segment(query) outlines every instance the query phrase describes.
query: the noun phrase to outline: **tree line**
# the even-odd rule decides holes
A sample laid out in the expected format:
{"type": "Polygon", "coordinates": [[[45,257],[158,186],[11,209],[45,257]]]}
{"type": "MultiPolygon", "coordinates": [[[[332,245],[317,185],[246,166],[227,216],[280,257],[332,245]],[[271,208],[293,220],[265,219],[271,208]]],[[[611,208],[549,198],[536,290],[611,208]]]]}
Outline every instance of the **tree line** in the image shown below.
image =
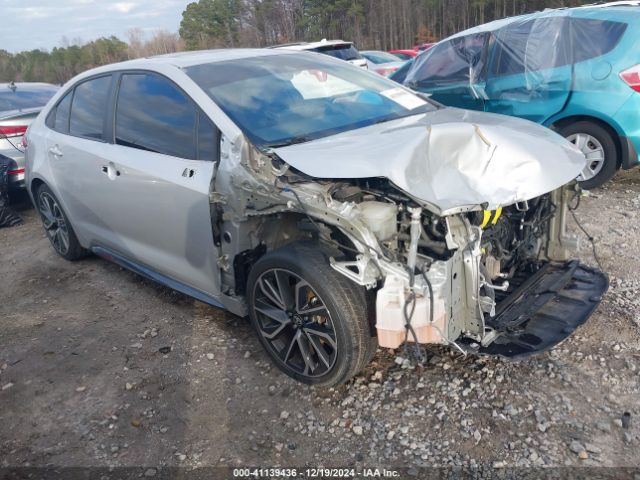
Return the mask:
{"type": "Polygon", "coordinates": [[[147,38],[139,28],[127,32],[127,42],[113,36],[99,39],[86,43],[78,39],[71,41],[63,38],[63,46],[54,48],[50,51],[34,50],[13,54],[0,49],[0,82],[19,81],[34,82],[32,81],[62,84],[74,76],[88,69],[107,64],[131,59],[174,52],[184,50],[184,43],[177,34],[164,31],[159,31],[147,38]]]}
{"type": "Polygon", "coordinates": [[[313,41],[325,38],[340,38],[354,41],[359,49],[376,49],[409,48],[417,43],[435,41],[470,27],[497,19],[550,8],[575,6],[592,2],[594,0],[198,0],[188,5],[184,11],[179,33],[189,49],[224,47],[264,46],[297,41],[313,41]]]}
{"type": "Polygon", "coordinates": [[[376,49],[409,48],[418,43],[435,41],[467,28],[496,19],[549,8],[568,7],[588,3],[592,0],[198,0],[191,3],[184,9],[178,34],[160,30],[147,39],[140,29],[129,31],[125,40],[114,37],[102,38],[86,43],[63,39],[62,45],[49,51],[35,50],[13,54],[0,49],[0,81],[39,81],[60,84],[77,74],[92,67],[139,57],[169,53],[186,49],[245,47],[261,47],[281,43],[338,38],[354,41],[359,49],[376,49]]]}

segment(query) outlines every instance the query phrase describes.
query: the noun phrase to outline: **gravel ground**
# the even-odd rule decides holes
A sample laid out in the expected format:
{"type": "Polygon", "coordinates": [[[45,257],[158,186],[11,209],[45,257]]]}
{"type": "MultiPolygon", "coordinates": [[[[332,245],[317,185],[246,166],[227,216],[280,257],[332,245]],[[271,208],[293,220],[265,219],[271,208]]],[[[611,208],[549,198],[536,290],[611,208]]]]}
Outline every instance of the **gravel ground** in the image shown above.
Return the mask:
{"type": "MultiPolygon", "coordinates": [[[[425,368],[404,368],[400,351],[379,350],[372,364],[349,385],[327,390],[306,387],[293,382],[272,366],[246,321],[155,284],[96,257],[70,264],[57,256],[49,246],[35,212],[22,203],[25,225],[0,231],[0,319],[0,466],[131,466],[151,476],[150,466],[243,466],[408,467],[433,466],[494,467],[541,466],[640,466],[640,381],[640,238],[638,227],[640,200],[640,171],[624,174],[583,200],[577,216],[595,239],[600,260],[610,276],[611,288],[595,315],[574,336],[548,353],[518,364],[489,358],[464,358],[445,349],[433,348],[430,363],[425,368]]],[[[594,263],[591,247],[584,236],[579,255],[585,263],[594,263]]]]}

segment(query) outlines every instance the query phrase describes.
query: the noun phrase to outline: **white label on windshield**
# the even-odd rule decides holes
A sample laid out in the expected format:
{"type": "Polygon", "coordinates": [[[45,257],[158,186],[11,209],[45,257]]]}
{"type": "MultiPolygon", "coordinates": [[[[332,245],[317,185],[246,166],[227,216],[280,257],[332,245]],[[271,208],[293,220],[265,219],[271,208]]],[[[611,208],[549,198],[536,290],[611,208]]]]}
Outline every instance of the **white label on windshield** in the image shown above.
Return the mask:
{"type": "Polygon", "coordinates": [[[403,88],[398,87],[392,89],[386,90],[379,93],[407,109],[412,110],[421,106],[425,105],[427,102],[415,95],[403,89],[403,88]]]}

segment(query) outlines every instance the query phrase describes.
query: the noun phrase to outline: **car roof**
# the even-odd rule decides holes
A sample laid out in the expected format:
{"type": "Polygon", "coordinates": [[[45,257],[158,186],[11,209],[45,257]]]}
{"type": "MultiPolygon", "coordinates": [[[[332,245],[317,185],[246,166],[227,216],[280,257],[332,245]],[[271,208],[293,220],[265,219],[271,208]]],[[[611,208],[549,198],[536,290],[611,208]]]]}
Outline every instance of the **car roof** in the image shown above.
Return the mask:
{"type": "Polygon", "coordinates": [[[301,50],[309,50],[321,47],[329,46],[344,45],[351,45],[354,43],[349,41],[345,41],[338,39],[332,40],[322,39],[321,41],[315,42],[306,42],[292,43],[277,45],[272,46],[267,48],[274,49],[301,50]]]}
{"type": "Polygon", "coordinates": [[[181,52],[150,57],[143,59],[153,63],[161,63],[170,64],[181,68],[206,63],[212,63],[230,60],[235,60],[281,54],[285,52],[275,52],[269,49],[249,48],[238,48],[234,49],[221,49],[181,52]]]}
{"type": "Polygon", "coordinates": [[[582,7],[599,8],[613,7],[622,6],[640,6],[640,0],[634,1],[617,1],[587,5],[582,7]]]}
{"type": "Polygon", "coordinates": [[[459,32],[445,39],[448,40],[473,34],[496,31],[512,23],[526,20],[551,16],[562,16],[583,17],[598,18],[609,17],[609,14],[615,15],[622,20],[626,19],[630,21],[637,20],[637,15],[640,15],[640,5],[640,1],[622,1],[580,6],[579,7],[567,8],[547,9],[532,13],[500,19],[459,32]],[[627,17],[631,14],[631,18],[627,17]]]}
{"type": "Polygon", "coordinates": [[[124,69],[152,69],[161,65],[172,66],[181,69],[203,64],[221,62],[231,60],[238,60],[266,56],[291,54],[296,52],[280,50],[241,48],[235,49],[219,49],[181,52],[135,59],[106,65],[95,68],[82,73],[76,78],[83,78],[94,75],[124,69]]]}

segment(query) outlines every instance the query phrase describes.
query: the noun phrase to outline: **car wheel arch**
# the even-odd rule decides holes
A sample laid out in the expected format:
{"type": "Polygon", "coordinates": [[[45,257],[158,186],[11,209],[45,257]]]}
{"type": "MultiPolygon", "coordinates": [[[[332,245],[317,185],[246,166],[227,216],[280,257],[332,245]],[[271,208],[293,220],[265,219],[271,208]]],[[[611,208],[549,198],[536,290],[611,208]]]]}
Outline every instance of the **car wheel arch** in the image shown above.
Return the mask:
{"type": "MultiPolygon", "coordinates": [[[[313,222],[303,214],[291,212],[278,213],[263,217],[263,221],[257,230],[259,243],[253,251],[258,253],[251,258],[251,263],[246,266],[246,275],[239,275],[243,278],[236,278],[235,289],[241,292],[245,291],[247,278],[251,270],[260,257],[268,253],[288,246],[294,243],[316,241],[320,248],[325,248],[336,251],[340,250],[343,254],[357,251],[357,247],[349,237],[343,233],[336,227],[313,217],[313,222]],[[338,249],[339,244],[346,248],[338,249]],[[318,233],[318,229],[323,230],[318,233]],[[262,248],[262,253],[258,250],[262,248]]],[[[235,253],[231,264],[235,265],[246,258],[247,251],[235,253]]]]}
{"type": "Polygon", "coordinates": [[[32,195],[35,201],[36,194],[38,190],[42,185],[46,184],[43,180],[37,177],[33,179],[32,178],[30,185],[30,190],[32,195]]]}
{"type": "Polygon", "coordinates": [[[620,135],[614,126],[609,122],[601,118],[589,115],[573,115],[554,120],[548,127],[555,131],[560,132],[564,128],[573,123],[582,122],[589,122],[597,125],[605,129],[610,135],[616,147],[617,155],[617,168],[621,168],[622,156],[622,145],[620,139],[620,135]]]}

